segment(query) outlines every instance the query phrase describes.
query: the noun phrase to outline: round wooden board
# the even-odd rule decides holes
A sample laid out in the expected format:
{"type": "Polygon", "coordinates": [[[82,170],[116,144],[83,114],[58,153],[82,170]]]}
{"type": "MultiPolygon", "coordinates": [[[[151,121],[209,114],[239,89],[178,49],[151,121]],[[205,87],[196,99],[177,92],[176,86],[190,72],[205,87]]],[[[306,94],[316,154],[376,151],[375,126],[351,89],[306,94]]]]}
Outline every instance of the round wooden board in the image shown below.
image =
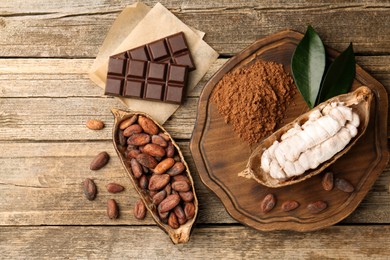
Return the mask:
{"type": "MultiPolygon", "coordinates": [[[[190,144],[190,148],[198,171],[202,181],[209,188],[220,198],[230,215],[241,223],[262,231],[279,230],[312,231],[332,225],[340,221],[353,212],[365,196],[387,164],[389,156],[387,145],[387,123],[388,103],[386,91],[382,85],[357,65],[355,80],[352,89],[365,85],[372,89],[375,95],[370,114],[370,122],[366,132],[351,150],[329,168],[338,176],[350,181],[355,186],[355,193],[345,193],[336,189],[329,191],[323,191],[321,184],[322,174],[316,176],[300,183],[280,188],[269,188],[261,185],[254,181],[240,177],[236,175],[243,170],[254,147],[251,147],[237,137],[230,125],[226,124],[218,112],[215,104],[209,101],[214,87],[223,76],[231,70],[242,67],[256,59],[271,61],[283,64],[286,71],[291,74],[290,61],[296,46],[303,35],[295,31],[287,30],[260,39],[228,61],[209,81],[204,88],[199,100],[197,120],[190,144]],[[277,196],[277,204],[271,212],[262,213],[260,209],[260,202],[268,192],[277,196]],[[310,203],[318,200],[325,200],[329,205],[327,209],[318,214],[309,213],[306,207],[310,203]],[[283,212],[280,207],[283,202],[290,199],[297,200],[300,204],[299,208],[291,212],[283,212]]],[[[295,96],[293,104],[288,108],[284,124],[288,123],[309,109],[298,92],[295,96]]],[[[327,49],[328,54],[333,57],[338,56],[337,52],[331,49],[327,49]]]]}

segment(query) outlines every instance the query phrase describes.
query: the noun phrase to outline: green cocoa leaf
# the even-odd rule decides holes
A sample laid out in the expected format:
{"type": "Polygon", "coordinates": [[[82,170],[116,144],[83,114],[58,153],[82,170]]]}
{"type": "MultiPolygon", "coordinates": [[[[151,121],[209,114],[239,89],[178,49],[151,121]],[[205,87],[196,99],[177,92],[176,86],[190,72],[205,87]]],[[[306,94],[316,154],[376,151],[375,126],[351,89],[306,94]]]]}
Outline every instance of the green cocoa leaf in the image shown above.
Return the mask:
{"type": "Polygon", "coordinates": [[[323,43],[319,36],[311,26],[308,26],[307,30],[303,38],[298,45],[293,55],[291,63],[291,68],[294,80],[298,88],[304,99],[310,108],[313,108],[316,102],[325,68],[326,59],[325,50],[323,43]]]}
{"type": "Polygon", "coordinates": [[[352,43],[350,43],[349,47],[343,52],[333,61],[328,70],[324,78],[317,100],[316,105],[328,99],[338,95],[347,93],[350,89],[352,84],[355,77],[355,68],[356,66],[354,53],[352,43]]]}

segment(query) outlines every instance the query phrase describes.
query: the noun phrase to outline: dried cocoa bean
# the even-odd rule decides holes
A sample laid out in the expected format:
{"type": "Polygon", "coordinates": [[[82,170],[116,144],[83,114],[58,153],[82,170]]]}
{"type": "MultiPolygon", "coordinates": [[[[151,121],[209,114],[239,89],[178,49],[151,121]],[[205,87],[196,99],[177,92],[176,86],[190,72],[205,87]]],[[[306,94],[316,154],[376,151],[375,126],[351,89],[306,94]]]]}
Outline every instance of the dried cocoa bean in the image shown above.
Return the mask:
{"type": "Polygon", "coordinates": [[[139,180],[139,187],[142,189],[146,190],[148,187],[148,180],[146,176],[147,175],[142,175],[139,180]]]}
{"type": "Polygon", "coordinates": [[[185,215],[187,219],[188,220],[192,219],[194,217],[195,213],[195,208],[194,203],[190,202],[189,202],[185,204],[184,209],[185,215]]]}
{"type": "Polygon", "coordinates": [[[166,172],[171,176],[175,176],[181,173],[185,170],[185,165],[181,162],[177,162],[166,172]]]}
{"type": "Polygon", "coordinates": [[[174,157],[175,149],[174,144],[173,146],[172,142],[168,142],[168,146],[166,148],[166,155],[168,158],[172,158],[174,157]]]}
{"type": "Polygon", "coordinates": [[[88,178],[84,180],[83,185],[83,191],[86,198],[91,201],[95,199],[97,192],[97,188],[93,180],[89,178],[88,178]]]}
{"type": "Polygon", "coordinates": [[[92,130],[100,130],[104,128],[104,122],[100,120],[96,120],[95,119],[91,120],[87,120],[86,125],[86,127],[92,130]]]}
{"type": "Polygon", "coordinates": [[[133,158],[132,160],[131,158],[130,164],[132,172],[135,178],[140,178],[142,176],[143,172],[142,166],[141,165],[137,160],[133,158]]]}
{"type": "Polygon", "coordinates": [[[165,212],[161,212],[161,203],[160,203],[157,209],[158,214],[160,219],[163,223],[167,223],[167,220],[169,215],[169,211],[165,212]]]}
{"type": "Polygon", "coordinates": [[[283,203],[281,207],[284,212],[292,211],[293,210],[299,207],[300,204],[297,201],[293,200],[288,200],[283,203]]]}
{"type": "Polygon", "coordinates": [[[176,155],[172,158],[177,162],[181,162],[181,159],[179,155],[176,155]]]}
{"type": "Polygon", "coordinates": [[[90,165],[90,169],[93,170],[98,170],[104,167],[108,162],[110,157],[109,156],[107,152],[101,152],[93,159],[90,165]]]}
{"type": "Polygon", "coordinates": [[[119,126],[120,130],[124,130],[125,129],[136,122],[138,118],[138,116],[136,115],[135,115],[131,116],[131,117],[127,119],[122,121],[119,126]]]}
{"type": "Polygon", "coordinates": [[[162,213],[167,212],[171,210],[179,204],[180,200],[180,198],[178,194],[170,194],[172,195],[168,195],[159,205],[161,212],[162,213]]]}
{"type": "Polygon", "coordinates": [[[149,190],[159,190],[163,188],[168,184],[170,180],[170,176],[166,174],[162,174],[160,175],[154,175],[150,178],[149,185],[149,190]]]}
{"type": "MultiPolygon", "coordinates": [[[[184,211],[182,207],[180,206],[182,205],[177,205],[174,209],[173,211],[176,215],[179,220],[182,219],[183,221],[183,219],[186,220],[186,216],[184,211]]],[[[180,223],[180,220],[179,223],[182,224],[184,223],[180,223]]]]}
{"type": "Polygon", "coordinates": [[[179,228],[180,225],[179,224],[177,217],[174,212],[170,212],[168,220],[168,224],[171,228],[175,229],[179,228]]]}
{"type": "Polygon", "coordinates": [[[114,219],[118,218],[119,214],[119,211],[118,206],[115,200],[113,199],[109,199],[107,202],[107,215],[110,219],[114,219]]]}
{"type": "Polygon", "coordinates": [[[183,175],[177,175],[172,177],[173,181],[173,182],[180,181],[186,181],[190,186],[191,184],[191,183],[188,177],[187,177],[183,175]]]}
{"type": "Polygon", "coordinates": [[[157,166],[158,162],[155,158],[147,154],[144,154],[142,153],[138,155],[137,156],[136,158],[139,163],[144,166],[151,169],[155,168],[157,166]]]}
{"type": "Polygon", "coordinates": [[[150,198],[152,198],[159,192],[157,191],[149,191],[151,190],[148,191],[150,198]]]}
{"type": "Polygon", "coordinates": [[[152,135],[157,135],[159,131],[159,129],[155,123],[151,120],[148,118],[141,116],[138,118],[138,122],[139,124],[146,133],[152,135]]]}
{"type": "Polygon", "coordinates": [[[144,145],[140,146],[138,148],[142,154],[144,150],[144,145]]]}
{"type": "Polygon", "coordinates": [[[161,190],[152,197],[152,203],[157,206],[166,198],[167,194],[165,190],[161,190]]]}
{"type": "Polygon", "coordinates": [[[167,184],[164,189],[166,191],[167,195],[170,195],[172,190],[171,185],[172,184],[167,184]]]}
{"type": "MultiPolygon", "coordinates": [[[[153,135],[152,138],[152,143],[160,146],[161,147],[167,147],[168,143],[167,142],[164,138],[159,135],[153,135]]],[[[165,150],[164,153],[165,155],[165,150]]]]}
{"type": "Polygon", "coordinates": [[[159,133],[158,135],[162,137],[166,142],[170,141],[170,139],[168,135],[163,133],[159,133]]]}
{"type": "Polygon", "coordinates": [[[128,150],[127,153],[127,158],[132,159],[130,158],[134,158],[134,159],[140,154],[142,153],[137,149],[132,149],[134,150],[128,150]]]}
{"type": "Polygon", "coordinates": [[[327,204],[325,201],[318,201],[308,204],[307,209],[310,211],[308,212],[314,213],[318,213],[326,209],[328,205],[327,204]]]}
{"type": "Polygon", "coordinates": [[[189,192],[179,192],[179,195],[183,201],[188,202],[189,202],[193,201],[194,197],[194,196],[192,191],[187,191],[189,192]]]}
{"type": "Polygon", "coordinates": [[[348,181],[342,178],[336,178],[335,183],[335,187],[340,190],[347,193],[350,193],[354,191],[354,186],[348,181]]]}
{"type": "Polygon", "coordinates": [[[123,131],[121,130],[119,131],[118,132],[118,139],[119,143],[121,146],[125,146],[127,144],[127,140],[125,136],[123,135],[123,131]]]}
{"type": "Polygon", "coordinates": [[[137,134],[142,133],[143,130],[140,125],[136,124],[134,124],[128,127],[123,131],[123,135],[126,137],[128,137],[134,134],[137,134]]]}
{"type": "Polygon", "coordinates": [[[261,209],[264,213],[268,212],[272,210],[276,204],[276,199],[274,195],[272,194],[267,194],[262,201],[261,205],[261,209]]]}
{"type": "Polygon", "coordinates": [[[325,191],[331,191],[333,189],[334,183],[334,176],[332,172],[326,172],[324,176],[323,177],[322,182],[322,186],[325,191]]]}
{"type": "Polygon", "coordinates": [[[141,146],[149,143],[150,141],[150,135],[143,133],[137,133],[139,134],[134,134],[130,136],[127,140],[128,145],[130,145],[141,146]]]}
{"type": "Polygon", "coordinates": [[[186,181],[176,181],[172,183],[172,189],[179,192],[185,192],[189,191],[191,187],[190,186],[186,181]]]}
{"type": "Polygon", "coordinates": [[[158,174],[162,174],[164,173],[169,169],[175,164],[175,161],[171,158],[167,158],[165,159],[159,163],[158,164],[153,170],[154,173],[158,174]]]}
{"type": "Polygon", "coordinates": [[[146,208],[142,200],[139,200],[135,203],[134,208],[134,213],[133,211],[135,218],[136,218],[140,220],[144,219],[146,215],[146,208]]]}
{"type": "Polygon", "coordinates": [[[116,183],[109,183],[106,188],[108,189],[106,190],[110,193],[118,193],[123,191],[124,189],[125,188],[121,185],[116,183]]]}
{"type": "Polygon", "coordinates": [[[156,144],[152,143],[150,144],[146,144],[143,149],[143,153],[144,153],[148,154],[152,156],[161,157],[165,156],[165,152],[166,153],[164,148],[156,144]]]}
{"type": "Polygon", "coordinates": [[[149,173],[149,169],[147,167],[143,166],[142,167],[143,171],[145,174],[149,173]]]}

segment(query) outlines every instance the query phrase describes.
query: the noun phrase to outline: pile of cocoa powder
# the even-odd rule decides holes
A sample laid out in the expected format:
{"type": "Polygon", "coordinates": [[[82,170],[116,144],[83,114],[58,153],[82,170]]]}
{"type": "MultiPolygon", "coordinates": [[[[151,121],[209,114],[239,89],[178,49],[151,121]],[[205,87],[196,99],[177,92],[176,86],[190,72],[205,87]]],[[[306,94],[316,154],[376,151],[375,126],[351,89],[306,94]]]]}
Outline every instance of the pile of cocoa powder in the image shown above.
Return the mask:
{"type": "Polygon", "coordinates": [[[251,144],[257,143],[263,138],[273,133],[275,129],[285,116],[285,112],[295,93],[296,88],[293,82],[293,78],[284,71],[283,65],[273,62],[263,61],[258,59],[241,68],[235,69],[227,74],[220,80],[216,86],[211,100],[217,105],[219,113],[224,117],[226,123],[232,124],[234,131],[244,140],[251,144]]]}

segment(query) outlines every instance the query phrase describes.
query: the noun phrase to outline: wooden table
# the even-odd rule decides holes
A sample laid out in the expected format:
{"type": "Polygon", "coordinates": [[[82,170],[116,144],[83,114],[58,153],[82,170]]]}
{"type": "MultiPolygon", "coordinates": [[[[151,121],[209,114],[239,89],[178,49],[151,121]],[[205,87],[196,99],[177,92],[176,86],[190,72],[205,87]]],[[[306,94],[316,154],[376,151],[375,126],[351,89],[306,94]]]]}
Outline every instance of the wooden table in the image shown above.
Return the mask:
{"type": "MultiPolygon", "coordinates": [[[[164,126],[170,131],[181,147],[193,173],[200,202],[199,219],[188,244],[174,246],[148,215],[144,221],[135,220],[131,209],[138,198],[116,155],[111,142],[111,127],[113,122],[110,107],[125,108],[117,99],[103,96],[102,90],[89,80],[87,73],[109,28],[120,11],[133,1],[77,0],[34,1],[16,0],[2,0],[0,6],[0,212],[0,257],[5,259],[78,258],[148,259],[207,258],[241,259],[246,258],[304,258],[308,259],[327,258],[390,258],[390,167],[383,172],[365,199],[354,213],[337,225],[323,230],[309,233],[284,232],[259,232],[238,223],[228,215],[218,198],[202,184],[197,174],[188,146],[195,121],[198,97],[205,83],[227,59],[260,37],[288,28],[304,32],[307,24],[313,25],[327,45],[342,51],[351,40],[354,44],[358,63],[390,90],[390,1],[336,1],[311,3],[284,1],[204,1],[161,1],[164,5],[187,24],[206,32],[205,40],[220,53],[220,58],[210,69],[206,76],[190,94],[186,102],[164,126]],[[81,183],[87,176],[95,179],[100,192],[94,202],[87,201],[82,194],[81,183]],[[96,172],[89,171],[89,162],[99,152],[104,150],[113,156],[110,162],[103,170],[96,172]],[[109,220],[106,215],[106,200],[114,197],[119,203],[121,214],[119,220],[109,220]],[[103,131],[91,131],[85,127],[86,119],[97,118],[107,122],[103,131]],[[106,192],[105,185],[111,181],[126,185],[126,192],[114,195],[106,192]]],[[[146,1],[150,6],[156,1],[146,1]]]]}

